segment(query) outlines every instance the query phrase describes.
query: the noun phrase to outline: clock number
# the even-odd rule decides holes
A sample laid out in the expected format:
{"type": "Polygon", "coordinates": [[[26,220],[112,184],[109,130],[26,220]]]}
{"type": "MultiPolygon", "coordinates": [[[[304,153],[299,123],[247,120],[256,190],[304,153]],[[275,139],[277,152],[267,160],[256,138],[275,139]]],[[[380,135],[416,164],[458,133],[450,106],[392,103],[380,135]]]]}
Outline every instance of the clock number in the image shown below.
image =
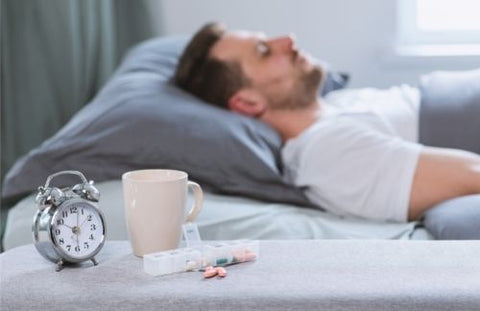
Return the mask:
{"type": "Polygon", "coordinates": [[[68,211],[62,211],[62,217],[64,218],[68,217],[68,211]]]}
{"type": "Polygon", "coordinates": [[[64,239],[62,238],[59,239],[59,244],[62,245],[64,244],[64,239]]]}
{"type": "Polygon", "coordinates": [[[55,233],[56,235],[60,235],[61,232],[60,229],[55,229],[55,233]]]}
{"type": "Polygon", "coordinates": [[[57,221],[57,225],[63,225],[64,224],[64,220],[62,219],[58,219],[57,221]]]}
{"type": "Polygon", "coordinates": [[[96,225],[95,224],[91,224],[91,231],[97,230],[96,229],[96,225]]]}
{"type": "Polygon", "coordinates": [[[66,245],[67,251],[70,251],[71,249],[71,245],[66,245]]]}
{"type": "Polygon", "coordinates": [[[84,215],[84,209],[82,207],[81,211],[81,215],[84,215]]]}
{"type": "Polygon", "coordinates": [[[91,214],[87,216],[87,219],[88,221],[92,221],[92,215],[91,214]]]}
{"type": "Polygon", "coordinates": [[[71,207],[70,210],[71,215],[72,214],[77,213],[77,207],[71,207]]]}
{"type": "Polygon", "coordinates": [[[88,242],[84,242],[84,248],[87,249],[89,248],[89,246],[88,242]]]}
{"type": "Polygon", "coordinates": [[[80,246],[76,246],[75,249],[76,252],[80,252],[80,246]]]}
{"type": "Polygon", "coordinates": [[[94,240],[95,239],[93,234],[92,233],[89,237],[90,240],[94,240]]]}

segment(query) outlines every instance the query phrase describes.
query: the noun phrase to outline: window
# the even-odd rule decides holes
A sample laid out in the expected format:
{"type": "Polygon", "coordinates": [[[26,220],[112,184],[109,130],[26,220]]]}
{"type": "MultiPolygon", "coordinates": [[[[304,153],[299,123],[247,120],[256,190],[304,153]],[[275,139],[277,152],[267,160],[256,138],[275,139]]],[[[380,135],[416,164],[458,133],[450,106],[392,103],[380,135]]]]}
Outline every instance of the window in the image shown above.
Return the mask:
{"type": "Polygon", "coordinates": [[[480,1],[476,0],[398,0],[398,6],[399,16],[398,20],[399,40],[400,45],[480,45],[480,1]]]}

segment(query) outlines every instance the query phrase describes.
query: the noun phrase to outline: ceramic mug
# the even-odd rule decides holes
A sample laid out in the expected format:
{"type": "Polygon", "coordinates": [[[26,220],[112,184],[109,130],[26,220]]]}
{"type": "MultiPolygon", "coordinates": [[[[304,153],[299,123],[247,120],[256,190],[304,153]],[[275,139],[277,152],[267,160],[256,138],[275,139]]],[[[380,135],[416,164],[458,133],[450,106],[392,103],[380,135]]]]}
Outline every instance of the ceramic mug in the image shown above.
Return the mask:
{"type": "Polygon", "coordinates": [[[128,235],[134,254],[141,257],[146,254],[177,248],[182,236],[182,225],[186,222],[193,222],[202,207],[203,201],[203,193],[201,187],[196,183],[188,180],[188,174],[182,171],[158,169],[148,169],[128,172],[122,175],[124,205],[128,235]],[[194,203],[187,215],[185,207],[187,199],[188,187],[194,191],[194,203]]]}

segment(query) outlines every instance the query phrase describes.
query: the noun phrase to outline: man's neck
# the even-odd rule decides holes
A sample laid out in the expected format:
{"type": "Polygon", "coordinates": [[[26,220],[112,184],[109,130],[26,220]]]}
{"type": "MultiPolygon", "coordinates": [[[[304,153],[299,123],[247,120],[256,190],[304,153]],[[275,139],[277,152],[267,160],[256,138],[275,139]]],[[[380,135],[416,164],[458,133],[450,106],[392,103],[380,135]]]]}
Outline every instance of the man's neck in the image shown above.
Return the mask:
{"type": "Polygon", "coordinates": [[[318,97],[315,102],[305,108],[297,109],[292,109],[272,110],[261,117],[261,120],[273,127],[280,135],[283,142],[285,142],[290,139],[296,137],[313,124],[315,123],[320,116],[321,112],[320,100],[318,97]]]}

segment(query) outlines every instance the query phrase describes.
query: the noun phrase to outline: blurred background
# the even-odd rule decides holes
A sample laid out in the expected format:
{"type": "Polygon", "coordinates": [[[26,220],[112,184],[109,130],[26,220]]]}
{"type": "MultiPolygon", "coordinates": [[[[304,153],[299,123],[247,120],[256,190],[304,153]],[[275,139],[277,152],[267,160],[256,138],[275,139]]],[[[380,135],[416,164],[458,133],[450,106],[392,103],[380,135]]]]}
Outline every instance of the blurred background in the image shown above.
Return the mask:
{"type": "Polygon", "coordinates": [[[151,37],[192,33],[207,21],[224,21],[231,29],[246,29],[265,32],[269,37],[294,32],[299,47],[330,63],[331,67],[349,73],[351,78],[349,87],[374,87],[381,88],[402,83],[415,85],[422,74],[435,70],[460,70],[480,67],[480,0],[403,0],[396,1],[374,0],[301,0],[245,0],[241,1],[219,0],[33,0],[1,0],[1,180],[17,159],[55,133],[73,114],[90,101],[112,74],[126,52],[132,45],[151,37]]]}

